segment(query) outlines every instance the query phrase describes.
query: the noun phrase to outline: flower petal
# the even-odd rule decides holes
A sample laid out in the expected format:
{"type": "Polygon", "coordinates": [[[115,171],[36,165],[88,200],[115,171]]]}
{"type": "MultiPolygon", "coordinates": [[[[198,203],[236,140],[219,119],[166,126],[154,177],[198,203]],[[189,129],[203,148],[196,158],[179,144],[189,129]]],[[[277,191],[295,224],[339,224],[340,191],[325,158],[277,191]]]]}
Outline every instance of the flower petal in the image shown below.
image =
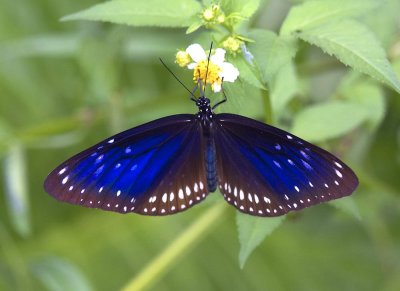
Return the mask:
{"type": "Polygon", "coordinates": [[[226,51],[224,49],[218,48],[217,48],[214,54],[210,57],[210,61],[216,65],[221,67],[225,59],[225,55],[226,51]]]}
{"type": "Polygon", "coordinates": [[[222,70],[219,74],[220,77],[223,78],[224,81],[233,82],[236,80],[239,75],[239,73],[238,69],[231,64],[232,63],[224,62],[221,66],[222,70]]]}
{"type": "Polygon", "coordinates": [[[220,84],[217,82],[216,82],[212,84],[212,88],[214,92],[220,92],[221,90],[221,84],[220,84]]]}
{"type": "Polygon", "coordinates": [[[190,69],[195,69],[195,68],[197,65],[197,63],[189,63],[191,64],[187,65],[187,68],[190,69]]]}
{"type": "Polygon", "coordinates": [[[207,58],[204,49],[198,44],[191,44],[186,50],[186,51],[190,56],[193,60],[193,61],[198,62],[207,58]]]}
{"type": "Polygon", "coordinates": [[[249,51],[244,43],[242,43],[241,47],[243,54],[243,55],[248,63],[251,65],[253,65],[253,59],[254,57],[250,51],[249,51]]]}

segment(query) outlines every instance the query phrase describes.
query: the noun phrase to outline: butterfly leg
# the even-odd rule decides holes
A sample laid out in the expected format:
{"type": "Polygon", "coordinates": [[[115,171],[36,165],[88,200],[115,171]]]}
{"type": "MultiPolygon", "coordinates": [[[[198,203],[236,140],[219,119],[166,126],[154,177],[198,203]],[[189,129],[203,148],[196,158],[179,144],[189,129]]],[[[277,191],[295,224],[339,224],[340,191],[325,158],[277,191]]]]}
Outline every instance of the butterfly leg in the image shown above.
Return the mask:
{"type": "Polygon", "coordinates": [[[224,97],[223,100],[222,100],[218,102],[212,106],[212,110],[213,110],[217,107],[223,103],[227,101],[227,97],[224,91],[223,87],[222,83],[223,85],[223,79],[222,77],[221,90],[222,92],[224,97]]]}
{"type": "Polygon", "coordinates": [[[193,94],[197,91],[198,87],[198,83],[195,84],[197,85],[195,85],[193,90],[192,90],[190,95],[189,98],[190,99],[195,102],[198,100],[194,97],[195,95],[193,94]]]}

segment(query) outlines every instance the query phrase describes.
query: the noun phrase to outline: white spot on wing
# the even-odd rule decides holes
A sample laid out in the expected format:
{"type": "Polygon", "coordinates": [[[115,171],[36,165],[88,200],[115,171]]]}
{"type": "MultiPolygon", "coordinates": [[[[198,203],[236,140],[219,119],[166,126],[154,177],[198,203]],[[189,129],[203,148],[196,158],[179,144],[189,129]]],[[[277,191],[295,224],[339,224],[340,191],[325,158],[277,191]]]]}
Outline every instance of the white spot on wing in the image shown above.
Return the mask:
{"type": "Polygon", "coordinates": [[[341,172],[335,169],[336,175],[340,177],[341,179],[343,177],[341,172]]]}
{"type": "Polygon", "coordinates": [[[121,192],[121,190],[118,190],[117,192],[117,196],[120,196],[121,192]]]}
{"type": "MultiPolygon", "coordinates": [[[[244,198],[244,193],[241,189],[239,193],[240,199],[241,200],[245,199],[244,198]]],[[[236,189],[236,188],[235,187],[235,189],[236,189]]]]}
{"type": "Polygon", "coordinates": [[[336,166],[342,169],[343,168],[342,165],[337,162],[334,162],[336,166]]]}
{"type": "Polygon", "coordinates": [[[200,180],[199,185],[200,189],[203,190],[204,188],[204,186],[202,182],[200,180]]]}
{"type": "Polygon", "coordinates": [[[110,139],[108,142],[108,143],[112,144],[114,141],[114,139],[110,139]]]}
{"type": "Polygon", "coordinates": [[[67,169],[67,167],[65,167],[59,171],[58,174],[58,175],[62,175],[67,169]]]}
{"type": "Polygon", "coordinates": [[[162,197],[162,200],[165,204],[167,201],[167,195],[168,197],[167,193],[164,193],[162,197]]]}
{"type": "Polygon", "coordinates": [[[182,189],[179,189],[178,196],[181,200],[182,199],[184,198],[183,191],[182,189]]]}
{"type": "Polygon", "coordinates": [[[188,197],[191,193],[191,191],[189,187],[187,185],[185,189],[186,190],[186,194],[188,197]]]}
{"type": "Polygon", "coordinates": [[[66,176],[62,181],[63,186],[65,184],[66,184],[69,178],[69,176],[66,176]]]}
{"type": "Polygon", "coordinates": [[[299,192],[299,189],[297,185],[294,186],[294,187],[297,192],[299,192]]]}

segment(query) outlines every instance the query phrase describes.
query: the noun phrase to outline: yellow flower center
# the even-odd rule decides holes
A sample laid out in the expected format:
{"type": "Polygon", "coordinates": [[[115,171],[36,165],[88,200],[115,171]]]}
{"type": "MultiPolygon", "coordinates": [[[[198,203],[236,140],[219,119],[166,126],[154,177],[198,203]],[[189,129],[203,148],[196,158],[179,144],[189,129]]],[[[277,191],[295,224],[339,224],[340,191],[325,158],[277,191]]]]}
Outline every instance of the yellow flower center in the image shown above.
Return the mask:
{"type": "Polygon", "coordinates": [[[199,62],[198,62],[196,68],[195,66],[193,79],[196,83],[197,82],[199,78],[203,83],[213,85],[214,83],[221,84],[222,80],[219,74],[221,72],[221,68],[210,61],[208,65],[208,73],[207,70],[207,60],[203,60],[199,62]],[[206,78],[206,73],[207,75],[207,80],[205,80],[206,78]]]}

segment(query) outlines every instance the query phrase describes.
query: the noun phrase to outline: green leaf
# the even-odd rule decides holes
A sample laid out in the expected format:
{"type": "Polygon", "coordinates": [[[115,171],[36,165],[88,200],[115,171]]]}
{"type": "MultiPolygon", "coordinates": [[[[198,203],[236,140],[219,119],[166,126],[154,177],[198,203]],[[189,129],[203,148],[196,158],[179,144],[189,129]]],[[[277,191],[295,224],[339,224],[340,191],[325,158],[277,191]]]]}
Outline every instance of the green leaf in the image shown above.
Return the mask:
{"type": "Polygon", "coordinates": [[[30,227],[28,203],[28,196],[26,170],[26,163],[25,152],[23,148],[20,144],[15,143],[10,149],[6,156],[3,166],[4,166],[5,191],[7,199],[10,219],[17,233],[25,237],[30,234],[30,227]]]}
{"type": "Polygon", "coordinates": [[[329,204],[333,206],[338,209],[339,209],[348,214],[354,217],[355,219],[360,220],[362,219],[361,216],[359,209],[357,205],[352,197],[342,197],[344,198],[337,199],[329,202],[329,204]]]}
{"type": "Polygon", "coordinates": [[[256,217],[243,214],[237,211],[236,219],[238,230],[240,246],[239,259],[241,269],[250,255],[257,246],[282,223],[286,216],[272,217],[265,218],[263,217],[256,217]]]}
{"type": "Polygon", "coordinates": [[[187,28],[186,33],[187,34],[189,34],[195,31],[200,28],[203,24],[202,21],[198,20],[194,22],[187,28]]]}
{"type": "Polygon", "coordinates": [[[247,83],[260,89],[264,89],[265,90],[266,88],[262,82],[261,77],[258,73],[256,68],[248,63],[247,62],[242,56],[239,56],[235,58],[229,58],[228,61],[235,65],[238,69],[240,73],[239,77],[247,83]]]}
{"type": "Polygon", "coordinates": [[[264,81],[270,83],[281,68],[289,63],[290,63],[296,52],[296,45],[291,39],[279,37],[273,32],[259,29],[249,31],[248,37],[256,41],[248,44],[248,50],[253,54],[255,62],[257,63],[263,76],[264,81]]]}
{"type": "Polygon", "coordinates": [[[193,17],[200,12],[201,7],[198,2],[191,0],[170,0],[167,2],[163,0],[129,1],[131,0],[113,0],[96,5],[76,13],[64,17],[60,20],[81,20],[104,21],[135,26],[150,26],[173,27],[183,27],[190,26],[193,21],[193,17]]]}
{"type": "Polygon", "coordinates": [[[397,78],[399,78],[400,80],[400,54],[397,58],[397,59],[394,60],[393,65],[397,78]]]}
{"type": "Polygon", "coordinates": [[[328,103],[311,106],[306,108],[297,114],[294,120],[292,132],[300,137],[312,142],[316,142],[338,137],[347,133],[359,126],[368,119],[368,112],[364,107],[357,104],[346,102],[334,101],[328,103]]]}
{"type": "Polygon", "coordinates": [[[300,31],[320,26],[322,24],[330,21],[348,17],[353,17],[361,15],[378,6],[380,1],[372,0],[354,0],[350,1],[346,0],[320,0],[318,1],[310,1],[294,7],[289,11],[288,15],[282,25],[280,32],[281,35],[288,35],[296,31],[300,31]]]}
{"type": "Polygon", "coordinates": [[[296,35],[303,40],[319,47],[329,54],[334,55],[343,63],[350,66],[356,70],[366,74],[376,79],[385,83],[400,93],[400,83],[387,59],[384,51],[370,30],[360,23],[352,20],[344,20],[346,21],[334,22],[314,28],[305,30],[296,35]]]}
{"type": "Polygon", "coordinates": [[[400,1],[396,0],[386,0],[384,1],[380,1],[382,5],[375,9],[374,13],[370,13],[366,15],[362,19],[364,23],[368,26],[379,39],[381,41],[384,48],[387,49],[392,45],[394,41],[394,37],[397,33],[398,29],[398,24],[399,16],[398,11],[400,11],[400,1]],[[386,17],[377,17],[377,15],[383,15],[386,17]]]}
{"type": "Polygon", "coordinates": [[[373,129],[377,128],[382,121],[385,115],[386,107],[386,103],[384,93],[381,87],[377,84],[368,80],[362,79],[358,79],[354,80],[352,79],[348,82],[345,80],[340,91],[340,94],[347,100],[364,107],[368,112],[368,122],[372,130],[373,129]]]}
{"type": "Polygon", "coordinates": [[[385,83],[400,93],[400,83],[395,74],[388,60],[384,51],[372,33],[364,26],[358,22],[350,20],[334,22],[301,32],[297,35],[303,40],[319,47],[327,53],[331,55],[335,55],[340,61],[346,65],[350,66],[356,70],[385,83]]]}
{"type": "Polygon", "coordinates": [[[283,112],[285,108],[288,103],[295,95],[299,90],[299,86],[294,64],[290,62],[285,65],[279,70],[274,79],[271,86],[271,99],[272,109],[275,115],[279,117],[283,112]]]}
{"type": "MultiPolygon", "coordinates": [[[[224,83],[224,89],[229,101],[216,108],[217,112],[229,112],[251,117],[255,118],[264,115],[263,107],[259,105],[262,103],[262,96],[259,89],[242,81],[240,78],[233,83],[228,82],[224,83]]],[[[221,100],[222,96],[218,94],[213,94],[217,97],[211,97],[210,93],[208,96],[212,98],[213,101],[221,100]]]]}
{"type": "Polygon", "coordinates": [[[80,291],[89,291],[93,289],[87,280],[84,276],[74,265],[63,260],[58,258],[48,257],[39,259],[32,263],[32,271],[36,276],[48,290],[67,291],[71,290],[80,291]]]}
{"type": "Polygon", "coordinates": [[[252,16],[257,10],[260,4],[260,0],[222,0],[221,3],[223,9],[226,14],[230,14],[236,12],[240,13],[240,17],[241,16],[248,18],[252,16]]]}

